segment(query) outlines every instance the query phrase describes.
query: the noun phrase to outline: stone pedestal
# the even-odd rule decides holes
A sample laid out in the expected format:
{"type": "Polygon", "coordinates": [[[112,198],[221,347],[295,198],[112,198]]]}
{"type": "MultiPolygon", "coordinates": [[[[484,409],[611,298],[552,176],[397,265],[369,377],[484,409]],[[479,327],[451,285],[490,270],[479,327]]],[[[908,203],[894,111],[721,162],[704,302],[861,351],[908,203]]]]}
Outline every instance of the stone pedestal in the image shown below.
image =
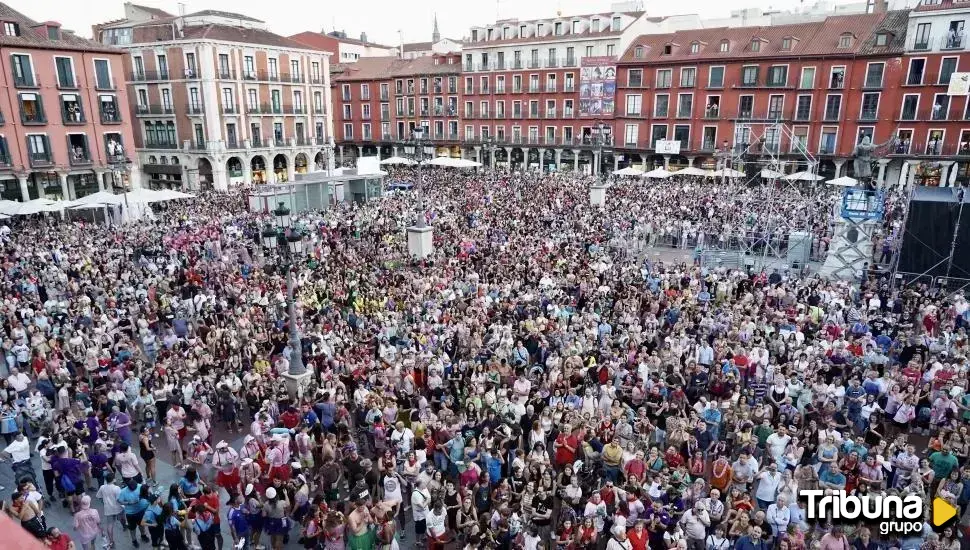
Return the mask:
{"type": "Polygon", "coordinates": [[[590,205],[602,208],[605,207],[606,197],[606,192],[609,186],[603,185],[594,185],[590,187],[590,205]]]}
{"type": "Polygon", "coordinates": [[[312,378],[312,366],[306,365],[307,370],[304,373],[296,375],[285,373],[282,376],[288,395],[297,402],[301,401],[312,378]]]}
{"type": "Polygon", "coordinates": [[[424,258],[428,257],[433,251],[433,229],[429,226],[422,227],[416,226],[407,227],[407,241],[409,254],[413,257],[424,258]]]}

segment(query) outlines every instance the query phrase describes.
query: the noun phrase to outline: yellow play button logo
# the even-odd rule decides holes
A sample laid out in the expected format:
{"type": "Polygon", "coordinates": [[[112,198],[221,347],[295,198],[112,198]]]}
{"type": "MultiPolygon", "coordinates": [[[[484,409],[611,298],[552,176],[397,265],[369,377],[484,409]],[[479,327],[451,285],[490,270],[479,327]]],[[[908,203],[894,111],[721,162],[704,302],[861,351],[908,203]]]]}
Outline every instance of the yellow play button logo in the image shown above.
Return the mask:
{"type": "Polygon", "coordinates": [[[932,522],[935,527],[941,527],[948,522],[957,516],[958,510],[948,502],[941,498],[937,497],[933,499],[932,508],[932,522]]]}

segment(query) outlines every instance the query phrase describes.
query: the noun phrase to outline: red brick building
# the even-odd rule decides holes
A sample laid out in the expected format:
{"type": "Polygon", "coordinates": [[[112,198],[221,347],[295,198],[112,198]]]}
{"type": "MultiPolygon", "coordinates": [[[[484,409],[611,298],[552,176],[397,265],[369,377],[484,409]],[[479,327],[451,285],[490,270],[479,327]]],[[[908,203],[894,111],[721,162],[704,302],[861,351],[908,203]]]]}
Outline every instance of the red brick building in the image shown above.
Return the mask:
{"type": "MultiPolygon", "coordinates": [[[[0,198],[24,201],[41,197],[72,200],[116,184],[120,187],[128,175],[124,170],[125,160],[134,158],[131,118],[128,113],[122,52],[79,37],[61,28],[57,22],[36,22],[4,4],[0,4],[0,90],[0,198]]],[[[131,183],[137,184],[137,168],[131,183]]]]}
{"type": "Polygon", "coordinates": [[[639,36],[618,61],[616,137],[617,151],[629,163],[715,166],[715,150],[730,146],[743,148],[763,139],[764,145],[792,164],[788,171],[804,168],[806,158],[815,159],[824,174],[843,173],[856,143],[866,136],[876,143],[885,142],[895,134],[899,105],[895,88],[904,76],[899,59],[903,51],[907,15],[906,11],[829,17],[817,22],[767,27],[712,28],[639,36]],[[655,156],[657,140],[672,140],[680,142],[680,155],[655,156]]]}
{"type": "Polygon", "coordinates": [[[425,56],[412,59],[392,57],[361,58],[354,63],[335,65],[331,76],[337,162],[348,162],[356,156],[381,154],[382,158],[400,155],[402,146],[411,138],[414,127],[423,127],[429,144],[439,148],[438,154],[460,155],[460,114],[459,107],[462,97],[459,81],[461,70],[458,54],[425,56]]]}

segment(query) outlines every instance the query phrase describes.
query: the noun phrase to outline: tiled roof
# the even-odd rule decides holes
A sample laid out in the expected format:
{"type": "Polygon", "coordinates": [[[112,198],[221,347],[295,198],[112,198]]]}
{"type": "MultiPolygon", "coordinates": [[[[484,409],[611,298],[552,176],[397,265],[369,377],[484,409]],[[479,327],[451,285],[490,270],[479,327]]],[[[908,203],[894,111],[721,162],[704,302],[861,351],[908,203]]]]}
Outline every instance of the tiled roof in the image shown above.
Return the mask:
{"type": "Polygon", "coordinates": [[[542,23],[561,20],[565,20],[584,19],[598,16],[608,18],[617,15],[628,15],[637,18],[644,14],[644,11],[633,11],[631,12],[616,12],[596,13],[573,15],[567,15],[555,17],[551,17],[529,20],[521,20],[509,19],[496,21],[494,24],[472,26],[474,28],[500,27],[507,24],[510,26],[515,26],[523,24],[529,24],[542,23]]]}
{"type": "Polygon", "coordinates": [[[839,16],[831,16],[822,21],[806,23],[760,27],[727,27],[685,30],[667,34],[643,35],[634,41],[621,58],[620,63],[677,62],[701,60],[832,55],[857,55],[886,17],[884,13],[839,16]],[[838,48],[840,39],[846,33],[853,37],[849,48],[838,48]],[[792,38],[790,49],[782,49],[784,38],[792,38]],[[691,53],[691,46],[694,42],[700,46],[697,53],[691,53]],[[728,44],[727,51],[721,52],[721,43],[726,40],[728,44]],[[760,45],[756,52],[752,48],[752,41],[758,41],[760,45]],[[636,47],[642,47],[642,57],[636,57],[636,47]],[[665,55],[664,50],[667,45],[672,47],[671,53],[665,55]]]}
{"type": "Polygon", "coordinates": [[[313,49],[300,42],[265,30],[224,25],[210,24],[183,28],[185,40],[204,39],[264,45],[273,47],[293,49],[313,49]]]}
{"type": "Polygon", "coordinates": [[[59,34],[59,39],[55,40],[50,39],[46,31],[39,33],[35,31],[35,27],[42,24],[33,20],[4,3],[0,3],[0,19],[11,22],[18,22],[20,29],[20,36],[0,35],[0,45],[27,48],[56,49],[64,50],[121,53],[121,51],[104,45],[98,42],[80,37],[69,31],[61,30],[59,34]]]}
{"type": "Polygon", "coordinates": [[[132,7],[152,14],[158,17],[172,17],[172,15],[165,11],[160,9],[141,5],[137,4],[132,4],[132,7]]]}
{"type": "MultiPolygon", "coordinates": [[[[539,42],[554,40],[568,40],[572,37],[583,38],[594,38],[616,36],[622,35],[622,30],[614,30],[610,28],[593,33],[588,30],[578,33],[566,32],[561,35],[550,35],[539,37],[533,36],[522,39],[518,38],[473,41],[469,40],[460,41],[464,46],[473,47],[488,47],[505,44],[539,42]]],[[[493,24],[472,27],[478,29],[503,27],[507,24],[511,27],[517,27],[521,25],[550,22],[562,20],[584,19],[596,16],[607,18],[612,17],[615,13],[598,13],[594,14],[575,15],[522,21],[512,20],[500,20],[493,24]]],[[[638,18],[646,12],[640,11],[634,12],[617,12],[620,14],[638,18]]],[[[662,21],[662,17],[651,20],[662,21]]]]}
{"type": "Polygon", "coordinates": [[[970,1],[966,0],[922,0],[913,10],[918,12],[931,11],[935,11],[959,8],[966,8],[970,7],[970,1]]]}
{"type": "Polygon", "coordinates": [[[327,51],[331,51],[331,53],[337,53],[336,50],[339,40],[332,36],[310,31],[306,31],[291,36],[288,38],[310,48],[327,51]]]}
{"type": "Polygon", "coordinates": [[[241,14],[216,10],[202,10],[188,14],[184,17],[203,16],[210,16],[242,20],[252,22],[264,23],[264,21],[248,16],[241,14]]]}
{"type": "Polygon", "coordinates": [[[405,43],[403,46],[403,52],[418,51],[426,51],[432,49],[433,42],[425,42],[405,43]]]}
{"type": "Polygon", "coordinates": [[[909,12],[905,10],[888,11],[885,18],[864,42],[859,50],[859,54],[867,56],[872,55],[899,54],[905,51],[906,33],[909,16],[909,12]],[[886,46],[876,46],[876,36],[880,33],[886,33],[888,37],[886,46]]]}
{"type": "Polygon", "coordinates": [[[410,76],[442,75],[459,74],[462,66],[458,63],[449,64],[443,63],[435,64],[433,56],[425,56],[412,59],[403,59],[393,56],[383,56],[381,57],[363,57],[352,63],[332,65],[339,70],[341,74],[332,76],[332,81],[355,81],[376,80],[410,76]]]}

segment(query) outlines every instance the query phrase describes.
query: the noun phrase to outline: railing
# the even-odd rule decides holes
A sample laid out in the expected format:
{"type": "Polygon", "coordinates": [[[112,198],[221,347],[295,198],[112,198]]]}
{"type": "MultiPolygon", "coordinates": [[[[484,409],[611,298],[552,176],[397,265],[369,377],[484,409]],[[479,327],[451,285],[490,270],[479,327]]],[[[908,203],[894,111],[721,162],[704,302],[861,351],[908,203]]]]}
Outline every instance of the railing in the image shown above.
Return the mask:
{"type": "Polygon", "coordinates": [[[533,59],[528,62],[528,68],[531,69],[537,69],[541,68],[541,64],[538,59],[533,59]]]}
{"type": "Polygon", "coordinates": [[[274,137],[273,140],[273,144],[277,147],[282,147],[286,145],[285,139],[280,137],[274,137]]]}
{"type": "Polygon", "coordinates": [[[240,113],[240,110],[238,106],[233,104],[234,105],[224,105],[222,109],[223,113],[228,114],[236,114],[240,113]]]}
{"type": "Polygon", "coordinates": [[[282,105],[276,104],[261,104],[260,109],[261,113],[266,114],[283,114],[283,109],[282,105]]]}
{"type": "Polygon", "coordinates": [[[575,88],[573,84],[565,84],[563,90],[563,92],[568,93],[574,92],[575,88]]]}
{"type": "Polygon", "coordinates": [[[13,80],[15,88],[36,88],[40,87],[39,81],[34,74],[28,74],[21,77],[14,76],[13,80]]]}
{"type": "Polygon", "coordinates": [[[517,111],[513,110],[511,117],[513,119],[522,119],[523,117],[523,112],[521,111],[517,111]]]}
{"type": "Polygon", "coordinates": [[[32,167],[42,167],[49,166],[53,165],[53,158],[49,152],[41,153],[30,152],[29,157],[30,163],[32,167]]]}
{"type": "Polygon", "coordinates": [[[203,106],[199,104],[193,105],[191,104],[187,106],[187,113],[190,115],[200,115],[204,113],[203,106]]]}
{"type": "Polygon", "coordinates": [[[716,149],[716,145],[714,141],[703,141],[700,148],[701,151],[713,151],[716,149]]]}
{"type": "Polygon", "coordinates": [[[826,109],[824,113],[823,121],[827,121],[832,122],[838,121],[839,117],[841,113],[841,109],[836,110],[826,109]]]}
{"type": "Polygon", "coordinates": [[[170,105],[166,105],[151,104],[147,105],[136,105],[136,115],[170,115],[174,114],[174,108],[170,105]]]}
{"type": "Polygon", "coordinates": [[[304,75],[299,73],[291,73],[289,76],[289,82],[294,83],[305,83],[305,79],[306,80],[304,75]]]}
{"type": "Polygon", "coordinates": [[[310,144],[308,138],[304,136],[298,136],[295,138],[295,142],[297,146],[305,146],[310,144]]]}
{"type": "Polygon", "coordinates": [[[117,108],[117,106],[113,106],[111,110],[107,112],[104,108],[100,109],[100,118],[102,124],[120,124],[122,120],[120,113],[117,108]]]}
{"type": "Polygon", "coordinates": [[[238,149],[242,148],[240,142],[236,139],[230,139],[226,140],[226,145],[227,149],[238,149]]]}
{"type": "Polygon", "coordinates": [[[323,84],[324,80],[319,75],[315,75],[311,77],[310,82],[312,84],[318,85],[323,84]]]}
{"type": "Polygon", "coordinates": [[[831,145],[825,144],[820,146],[818,150],[818,154],[823,155],[834,155],[836,150],[836,145],[831,145]]]}
{"type": "Polygon", "coordinates": [[[511,69],[514,70],[519,70],[523,68],[523,64],[521,60],[514,60],[511,65],[511,69]]]}
{"type": "Polygon", "coordinates": [[[95,89],[98,91],[114,91],[116,88],[113,80],[109,78],[107,83],[102,82],[96,78],[95,89]]]}
{"type": "Polygon", "coordinates": [[[536,85],[530,85],[529,88],[529,92],[532,93],[536,93],[540,92],[540,87],[537,83],[536,85]]]}
{"type": "Polygon", "coordinates": [[[547,110],[545,113],[545,118],[550,119],[555,119],[557,114],[555,110],[547,110]]]}
{"type": "Polygon", "coordinates": [[[250,141],[251,141],[251,146],[254,147],[263,147],[263,143],[267,141],[260,136],[253,136],[250,141]]]}
{"type": "Polygon", "coordinates": [[[72,166],[79,166],[88,165],[92,164],[92,160],[90,157],[90,152],[86,148],[82,148],[80,154],[76,153],[73,147],[69,153],[69,161],[72,166]]]}
{"type": "Polygon", "coordinates": [[[566,57],[564,63],[563,62],[563,67],[574,67],[578,64],[577,63],[576,59],[573,57],[566,57]]]}
{"type": "Polygon", "coordinates": [[[63,90],[77,90],[78,88],[77,82],[72,78],[70,81],[63,79],[59,76],[57,79],[57,88],[63,90]]]}
{"type": "Polygon", "coordinates": [[[860,120],[867,121],[873,121],[877,120],[878,116],[878,109],[863,109],[860,113],[860,120]]]}
{"type": "Polygon", "coordinates": [[[506,112],[504,111],[496,111],[494,114],[494,118],[497,119],[505,119],[506,117],[506,112]]]}
{"type": "Polygon", "coordinates": [[[551,58],[547,60],[546,65],[547,68],[557,68],[559,65],[558,59],[552,58],[551,58]]]}
{"type": "Polygon", "coordinates": [[[474,64],[465,62],[463,65],[464,69],[462,69],[466,72],[474,72],[474,64]]]}
{"type": "Polygon", "coordinates": [[[218,73],[218,78],[225,80],[236,80],[236,71],[232,69],[228,70],[224,70],[220,69],[218,73]]]}
{"type": "Polygon", "coordinates": [[[917,113],[916,109],[907,110],[909,109],[905,109],[901,111],[899,116],[900,120],[909,121],[915,121],[917,117],[917,113]]]}
{"type": "Polygon", "coordinates": [[[916,51],[922,51],[929,50],[931,41],[928,36],[919,37],[921,36],[915,36],[910,43],[911,45],[910,49],[916,51]]]}
{"type": "Polygon", "coordinates": [[[796,121],[807,121],[810,119],[811,109],[796,109],[794,119],[796,121]]]}
{"type": "Polygon", "coordinates": [[[719,111],[719,107],[714,107],[712,108],[706,108],[704,114],[703,118],[710,120],[716,120],[720,118],[719,111]]]}
{"type": "Polygon", "coordinates": [[[554,84],[548,84],[548,82],[544,90],[548,93],[555,93],[557,90],[557,86],[554,84]]]}
{"type": "Polygon", "coordinates": [[[140,82],[147,81],[169,80],[170,75],[168,70],[161,70],[159,71],[134,71],[130,74],[131,80],[140,82]]]}
{"type": "Polygon", "coordinates": [[[319,135],[314,137],[314,144],[317,145],[324,145],[326,144],[326,140],[324,136],[319,135]]]}
{"type": "Polygon", "coordinates": [[[199,141],[193,140],[189,145],[189,150],[206,150],[206,141],[199,141]]]}

